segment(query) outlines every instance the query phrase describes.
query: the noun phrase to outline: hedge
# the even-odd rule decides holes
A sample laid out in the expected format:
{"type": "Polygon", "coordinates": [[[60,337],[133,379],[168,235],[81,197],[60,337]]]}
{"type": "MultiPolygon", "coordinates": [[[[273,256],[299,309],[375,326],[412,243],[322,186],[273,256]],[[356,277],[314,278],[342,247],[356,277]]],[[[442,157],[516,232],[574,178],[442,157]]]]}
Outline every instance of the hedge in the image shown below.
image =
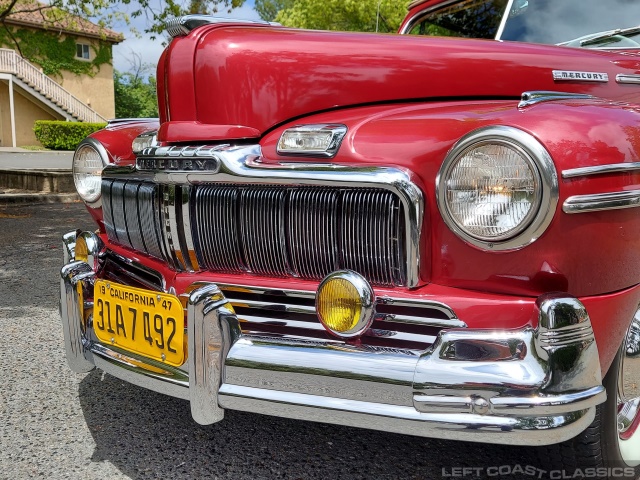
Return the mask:
{"type": "Polygon", "coordinates": [[[56,150],[74,150],[81,141],[90,134],[105,127],[107,123],[90,123],[78,122],[56,121],[49,121],[37,120],[34,125],[34,131],[36,137],[43,147],[56,150]]]}

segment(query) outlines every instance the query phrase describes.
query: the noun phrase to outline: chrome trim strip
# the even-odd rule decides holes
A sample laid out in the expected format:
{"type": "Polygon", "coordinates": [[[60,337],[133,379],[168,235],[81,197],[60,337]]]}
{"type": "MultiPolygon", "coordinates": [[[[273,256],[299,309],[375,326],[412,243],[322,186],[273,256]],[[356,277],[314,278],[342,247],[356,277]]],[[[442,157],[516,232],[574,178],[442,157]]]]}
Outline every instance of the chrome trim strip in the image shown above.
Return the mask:
{"type": "Polygon", "coordinates": [[[488,401],[476,395],[461,397],[434,395],[417,395],[413,399],[423,406],[428,408],[429,412],[444,414],[463,413],[485,415],[490,412],[499,415],[513,415],[517,416],[526,415],[526,410],[535,408],[536,415],[560,415],[566,412],[568,404],[577,411],[590,408],[595,404],[603,403],[606,399],[606,394],[604,387],[600,386],[575,393],[571,392],[550,397],[540,396],[525,397],[514,399],[497,396],[490,399],[488,401]]]}
{"type": "Polygon", "coordinates": [[[509,0],[504,12],[499,26],[494,39],[499,40],[503,33],[507,22],[510,16],[513,6],[514,0],[509,0]]]}
{"type": "Polygon", "coordinates": [[[175,393],[169,393],[165,391],[162,393],[173,395],[185,399],[189,399],[188,389],[189,385],[188,373],[183,370],[156,362],[150,359],[111,347],[94,341],[89,348],[93,355],[92,359],[96,366],[119,378],[144,387],[144,381],[140,381],[141,376],[157,380],[165,384],[165,388],[172,389],[175,393]],[[121,373],[123,369],[129,371],[130,375],[124,377],[121,373]]]}
{"type": "MultiPolygon", "coordinates": [[[[406,324],[429,326],[440,328],[465,328],[467,327],[466,323],[456,318],[446,320],[433,318],[391,314],[377,314],[376,320],[382,320],[382,321],[406,324]]],[[[427,307],[427,304],[422,304],[421,307],[427,307]]]]}
{"type": "Polygon", "coordinates": [[[586,429],[595,417],[595,408],[583,409],[572,413],[545,417],[507,417],[458,413],[452,414],[433,414],[418,412],[413,407],[337,398],[232,385],[226,383],[221,386],[218,398],[220,405],[224,408],[296,419],[365,428],[424,437],[498,444],[543,445],[561,442],[573,438],[586,429]]]}
{"type": "Polygon", "coordinates": [[[596,98],[591,95],[567,92],[545,91],[528,91],[522,93],[520,102],[517,107],[520,109],[524,109],[544,102],[564,100],[590,100],[596,98]]]}
{"type": "Polygon", "coordinates": [[[640,207],[640,190],[635,190],[631,191],[627,191],[573,196],[568,198],[563,205],[563,211],[568,214],[573,214],[600,211],[633,208],[640,207]]]}
{"type": "Polygon", "coordinates": [[[190,187],[182,187],[181,190],[181,211],[181,228],[184,234],[186,251],[184,252],[187,262],[191,267],[191,271],[198,271],[200,268],[195,252],[195,245],[192,234],[191,215],[191,196],[190,187]]]}
{"type": "MultiPolygon", "coordinates": [[[[420,284],[419,272],[420,260],[420,238],[424,213],[424,200],[422,192],[414,181],[415,175],[411,172],[403,169],[388,167],[357,167],[328,163],[263,163],[260,145],[242,146],[223,146],[213,147],[221,165],[219,173],[203,171],[139,171],[131,167],[106,167],[103,177],[148,181],[159,184],[170,185],[197,185],[207,183],[235,183],[304,186],[308,185],[359,188],[371,187],[392,192],[399,198],[404,207],[406,235],[405,241],[407,278],[406,285],[413,288],[420,284]]],[[[142,152],[141,157],[153,157],[157,149],[151,148],[142,152]]]]}
{"type": "Polygon", "coordinates": [[[146,118],[117,118],[111,119],[107,121],[107,127],[112,126],[128,123],[134,123],[155,122],[159,122],[159,118],[144,117],[146,118]]]}
{"type": "Polygon", "coordinates": [[[451,307],[443,303],[431,300],[397,298],[394,298],[387,296],[380,296],[382,297],[377,297],[378,303],[388,305],[407,307],[429,308],[437,310],[446,315],[451,320],[455,320],[457,321],[447,325],[452,328],[457,327],[466,327],[466,324],[458,319],[456,314],[451,307]]]}
{"type": "MultiPolygon", "coordinates": [[[[252,331],[250,326],[242,324],[246,322],[259,325],[272,325],[284,328],[288,328],[304,330],[308,330],[321,333],[326,331],[324,327],[319,323],[291,320],[269,318],[242,314],[238,314],[238,318],[243,334],[252,335],[250,334],[264,335],[264,332],[256,332],[252,331]]],[[[403,332],[391,331],[372,328],[363,333],[363,337],[380,338],[385,338],[397,341],[403,341],[427,344],[433,344],[437,337],[434,335],[412,334],[403,332]]],[[[237,302],[229,299],[229,303],[236,304],[237,302]]],[[[339,342],[339,338],[335,339],[339,342]]]]}
{"type": "Polygon", "coordinates": [[[616,82],[620,84],[634,84],[636,85],[640,84],[640,75],[636,74],[618,74],[616,77],[616,82]]]}
{"type": "Polygon", "coordinates": [[[625,173],[637,171],[640,171],[640,162],[631,162],[627,163],[624,163],[601,165],[562,170],[562,178],[573,178],[577,177],[613,173],[625,173]]]}
{"type": "Polygon", "coordinates": [[[179,241],[176,230],[177,228],[174,205],[175,201],[175,185],[158,185],[159,195],[159,202],[160,206],[159,211],[160,218],[161,240],[164,245],[169,266],[174,269],[184,269],[184,264],[176,257],[176,243],[179,247],[179,241]],[[176,233],[174,238],[174,231],[176,233]]]}

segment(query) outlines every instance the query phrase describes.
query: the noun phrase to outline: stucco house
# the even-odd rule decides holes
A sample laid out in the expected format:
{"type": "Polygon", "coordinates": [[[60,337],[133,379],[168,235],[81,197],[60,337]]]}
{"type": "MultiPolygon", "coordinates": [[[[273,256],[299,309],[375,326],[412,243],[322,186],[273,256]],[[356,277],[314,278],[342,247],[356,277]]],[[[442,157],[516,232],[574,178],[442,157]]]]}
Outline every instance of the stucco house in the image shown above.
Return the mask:
{"type": "Polygon", "coordinates": [[[25,11],[24,5],[39,7],[44,5],[36,2],[23,2],[6,18],[4,27],[0,25],[0,100],[0,146],[38,145],[33,130],[35,120],[57,120],[99,122],[115,117],[115,108],[112,54],[112,46],[124,40],[122,35],[79,17],[51,9],[25,11]]]}

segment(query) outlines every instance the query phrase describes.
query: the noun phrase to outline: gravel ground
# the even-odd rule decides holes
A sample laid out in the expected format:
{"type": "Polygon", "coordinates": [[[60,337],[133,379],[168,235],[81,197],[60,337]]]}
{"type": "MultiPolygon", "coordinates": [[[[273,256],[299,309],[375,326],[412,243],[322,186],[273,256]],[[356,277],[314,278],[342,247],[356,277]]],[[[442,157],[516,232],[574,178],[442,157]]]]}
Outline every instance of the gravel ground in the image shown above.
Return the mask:
{"type": "Polygon", "coordinates": [[[295,421],[232,411],[228,411],[224,421],[206,428],[191,421],[188,403],[130,385],[96,370],[82,375],[73,373],[67,368],[63,353],[62,331],[58,311],[59,273],[61,262],[61,235],[76,228],[95,229],[82,204],[55,205],[0,207],[0,423],[0,479],[47,478],[98,479],[145,478],[200,479],[341,479],[538,478],[521,474],[513,476],[487,475],[487,468],[502,466],[503,473],[518,466],[539,466],[530,449],[432,440],[366,430],[295,421]],[[478,470],[462,471],[463,466],[478,470]]]}

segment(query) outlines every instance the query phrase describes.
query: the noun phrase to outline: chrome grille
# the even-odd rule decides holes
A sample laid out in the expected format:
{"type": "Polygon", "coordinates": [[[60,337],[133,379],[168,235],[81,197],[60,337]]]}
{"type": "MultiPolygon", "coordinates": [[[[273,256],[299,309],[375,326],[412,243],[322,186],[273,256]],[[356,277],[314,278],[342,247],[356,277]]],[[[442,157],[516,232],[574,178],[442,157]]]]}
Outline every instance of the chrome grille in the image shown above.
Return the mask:
{"type": "Polygon", "coordinates": [[[103,179],[103,188],[105,227],[110,240],[165,260],[176,270],[207,270],[227,272],[248,272],[261,275],[318,279],[337,269],[351,269],[364,275],[372,284],[389,286],[406,285],[405,230],[403,206],[396,194],[382,189],[209,184],[194,186],[158,185],[137,181],[103,179]]]}
{"type": "MultiPolygon", "coordinates": [[[[329,334],[319,322],[316,313],[314,292],[290,290],[272,290],[253,287],[219,284],[221,291],[231,304],[238,317],[243,334],[260,337],[273,335],[343,342],[329,334]]],[[[440,330],[451,328],[463,328],[467,325],[457,318],[454,312],[446,305],[436,302],[383,298],[376,308],[377,312],[372,326],[361,339],[361,345],[376,348],[389,348],[422,351],[430,347],[435,341],[440,330]]]]}

